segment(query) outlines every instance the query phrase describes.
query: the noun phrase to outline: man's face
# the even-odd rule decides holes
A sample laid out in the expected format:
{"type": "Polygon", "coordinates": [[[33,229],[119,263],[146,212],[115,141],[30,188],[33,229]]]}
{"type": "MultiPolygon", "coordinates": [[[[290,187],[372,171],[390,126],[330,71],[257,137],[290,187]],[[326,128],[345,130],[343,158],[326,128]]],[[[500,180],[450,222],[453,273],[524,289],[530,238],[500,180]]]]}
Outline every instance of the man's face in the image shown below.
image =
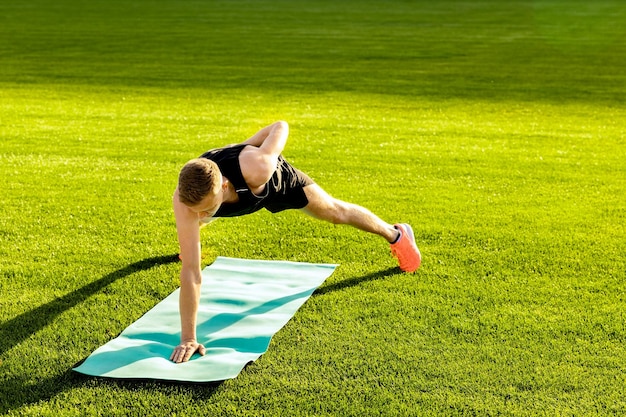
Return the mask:
{"type": "Polygon", "coordinates": [[[225,184],[222,184],[215,192],[211,193],[204,198],[200,203],[194,206],[188,206],[192,211],[198,214],[198,218],[201,219],[212,217],[218,210],[222,203],[224,198],[225,184]]]}

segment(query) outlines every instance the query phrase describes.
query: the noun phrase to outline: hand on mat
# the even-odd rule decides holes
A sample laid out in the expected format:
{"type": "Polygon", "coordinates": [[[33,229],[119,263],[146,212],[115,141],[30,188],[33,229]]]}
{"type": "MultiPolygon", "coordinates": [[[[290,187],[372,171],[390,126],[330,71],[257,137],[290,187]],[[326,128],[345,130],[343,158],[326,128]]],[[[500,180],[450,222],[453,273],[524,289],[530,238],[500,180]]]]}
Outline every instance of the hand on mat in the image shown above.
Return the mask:
{"type": "Polygon", "coordinates": [[[206,351],[205,347],[201,344],[194,340],[189,340],[191,341],[186,341],[177,346],[171,356],[170,360],[176,363],[187,362],[191,358],[194,353],[198,352],[201,356],[205,355],[206,351]]]}

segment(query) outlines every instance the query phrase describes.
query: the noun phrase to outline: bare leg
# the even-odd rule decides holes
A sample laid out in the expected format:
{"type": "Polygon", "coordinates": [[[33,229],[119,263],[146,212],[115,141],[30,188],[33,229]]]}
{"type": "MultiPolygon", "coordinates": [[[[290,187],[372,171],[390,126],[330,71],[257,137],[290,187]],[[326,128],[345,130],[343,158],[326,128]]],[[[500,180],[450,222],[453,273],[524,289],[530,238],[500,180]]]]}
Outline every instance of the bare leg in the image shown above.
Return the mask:
{"type": "Polygon", "coordinates": [[[385,222],[368,210],[360,206],[333,198],[320,187],[316,183],[303,188],[309,202],[307,206],[301,210],[318,219],[324,220],[336,224],[345,224],[350,225],[364,231],[376,234],[381,236],[391,243],[395,241],[399,236],[399,232],[391,225],[385,222]]]}

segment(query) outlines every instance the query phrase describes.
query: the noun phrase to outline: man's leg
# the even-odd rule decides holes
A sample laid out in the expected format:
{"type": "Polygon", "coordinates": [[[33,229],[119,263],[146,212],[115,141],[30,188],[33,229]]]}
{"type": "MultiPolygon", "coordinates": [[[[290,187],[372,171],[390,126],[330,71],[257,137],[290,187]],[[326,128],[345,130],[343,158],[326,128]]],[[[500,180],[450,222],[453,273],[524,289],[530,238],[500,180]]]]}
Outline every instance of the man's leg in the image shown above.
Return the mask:
{"type": "Polygon", "coordinates": [[[421,263],[421,255],[416,245],[411,227],[407,224],[390,225],[368,210],[360,206],[333,198],[315,183],[303,188],[309,203],[301,210],[313,217],[336,224],[345,224],[353,226],[361,230],[379,235],[386,239],[391,244],[391,251],[398,260],[402,271],[413,272],[418,269],[421,263]]]}
{"type": "Polygon", "coordinates": [[[389,243],[393,243],[399,236],[399,231],[392,225],[385,222],[368,210],[360,206],[339,200],[332,197],[316,184],[312,184],[303,188],[306,196],[308,200],[308,204],[301,210],[318,219],[324,220],[336,224],[344,224],[353,226],[361,230],[379,235],[386,239],[389,243]]]}

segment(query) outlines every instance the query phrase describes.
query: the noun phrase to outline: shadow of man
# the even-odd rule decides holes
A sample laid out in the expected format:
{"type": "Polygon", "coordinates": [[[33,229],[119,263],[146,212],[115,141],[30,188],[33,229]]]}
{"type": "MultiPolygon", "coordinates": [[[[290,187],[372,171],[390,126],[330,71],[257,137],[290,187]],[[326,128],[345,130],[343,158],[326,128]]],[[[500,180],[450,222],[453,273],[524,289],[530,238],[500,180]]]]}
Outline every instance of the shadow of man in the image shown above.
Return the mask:
{"type": "Polygon", "coordinates": [[[87,299],[112,283],[133,273],[178,261],[178,255],[169,255],[149,258],[136,262],[116,271],[110,273],[95,281],[57,299],[33,309],[5,322],[0,325],[0,356],[35,333],[54,321],[57,316],[87,299]]]}
{"type": "MultiPolygon", "coordinates": [[[[178,254],[153,257],[138,261],[104,276],[99,279],[54,300],[19,315],[5,322],[0,325],[0,357],[5,363],[9,360],[2,356],[7,352],[54,321],[62,313],[76,306],[114,282],[137,272],[151,269],[157,266],[178,262],[178,254]]],[[[69,370],[62,374],[33,383],[31,377],[27,375],[4,379],[0,385],[0,415],[12,409],[50,397],[74,385],[79,379],[72,375],[69,370]]]]}

